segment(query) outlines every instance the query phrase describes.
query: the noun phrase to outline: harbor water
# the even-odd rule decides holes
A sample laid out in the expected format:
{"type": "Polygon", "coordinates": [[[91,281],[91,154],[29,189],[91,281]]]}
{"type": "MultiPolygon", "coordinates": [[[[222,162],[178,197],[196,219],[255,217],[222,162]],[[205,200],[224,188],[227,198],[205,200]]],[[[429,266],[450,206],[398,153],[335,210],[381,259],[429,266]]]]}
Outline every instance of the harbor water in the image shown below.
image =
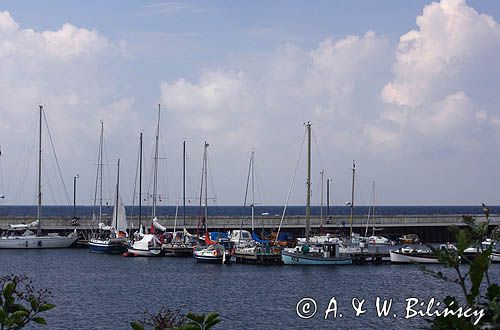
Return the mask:
{"type": "MultiPolygon", "coordinates": [[[[432,298],[441,299],[448,295],[461,296],[457,285],[440,281],[424,274],[420,268],[414,265],[380,265],[317,267],[285,266],[220,265],[195,263],[192,258],[127,258],[117,255],[92,254],[86,249],[62,249],[58,250],[0,250],[0,275],[11,274],[26,274],[32,279],[36,287],[50,289],[54,295],[53,300],[57,307],[45,315],[50,329],[127,329],[132,320],[141,319],[145,310],[154,313],[162,307],[200,313],[214,311],[220,313],[223,322],[216,328],[225,329],[355,329],[385,327],[392,329],[419,328],[426,325],[425,317],[417,316],[405,319],[406,299],[415,298],[426,303],[432,298]],[[307,319],[297,316],[297,303],[304,298],[314,299],[317,307],[315,315],[307,319]],[[377,317],[376,297],[392,300],[391,313],[386,317],[377,317]],[[351,303],[354,298],[364,302],[365,313],[356,316],[351,303]],[[331,312],[325,320],[325,312],[332,298],[337,302],[337,318],[331,312]]],[[[500,265],[493,264],[490,271],[491,279],[498,283],[500,279],[500,265]]],[[[429,267],[436,269],[444,267],[437,265],[429,267]]]]}

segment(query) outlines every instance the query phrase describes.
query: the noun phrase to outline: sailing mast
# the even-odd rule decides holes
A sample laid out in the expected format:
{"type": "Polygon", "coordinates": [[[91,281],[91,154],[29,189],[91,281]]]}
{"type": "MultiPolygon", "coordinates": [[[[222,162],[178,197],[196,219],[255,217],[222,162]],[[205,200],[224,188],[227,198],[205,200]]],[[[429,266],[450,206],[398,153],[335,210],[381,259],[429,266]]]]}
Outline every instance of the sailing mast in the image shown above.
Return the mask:
{"type": "MultiPolygon", "coordinates": [[[[252,195],[251,214],[252,229],[252,233],[255,231],[254,226],[254,214],[255,198],[254,179],[254,171],[255,173],[254,166],[254,151],[252,151],[251,158],[251,166],[252,170],[251,175],[251,181],[252,195]]],[[[241,231],[240,234],[241,236],[241,231]]]]}
{"type": "Polygon", "coordinates": [[[183,141],[183,228],[187,227],[186,226],[186,141],[183,141]]]}
{"type": "Polygon", "coordinates": [[[353,226],[353,218],[354,200],[354,190],[355,184],[354,186],[355,174],[355,162],[353,159],[352,176],[352,185],[351,194],[350,213],[350,239],[352,242],[353,226]]]}
{"type": "Polygon", "coordinates": [[[104,130],[103,126],[103,122],[102,120],[100,121],[101,125],[100,145],[99,150],[99,162],[98,166],[100,175],[99,176],[100,194],[99,215],[99,223],[103,222],[102,221],[102,211],[103,191],[103,134],[104,130]]]}
{"type": "Polygon", "coordinates": [[[116,231],[117,233],[118,231],[118,216],[119,210],[118,212],[119,202],[119,188],[120,170],[120,159],[118,159],[117,168],[117,179],[116,190],[115,209],[115,223],[114,227],[116,231]]]}
{"type": "Polygon", "coordinates": [[[207,217],[208,213],[208,208],[207,210],[208,205],[207,188],[207,149],[209,145],[205,140],[204,144],[203,163],[202,167],[201,180],[200,190],[199,203],[199,208],[197,228],[197,236],[200,237],[199,233],[200,231],[200,217],[202,220],[202,227],[205,227],[205,233],[208,234],[208,230],[206,224],[207,217]],[[203,192],[205,189],[204,208],[204,217],[202,217],[202,210],[203,192]]]}
{"type": "MultiPolygon", "coordinates": [[[[248,168],[246,184],[244,201],[243,206],[243,211],[245,210],[247,201],[249,185],[251,176],[252,176],[252,191],[253,189],[253,174],[252,167],[253,169],[252,162],[253,164],[254,151],[252,150],[248,168]]],[[[251,219],[252,233],[254,232],[254,210],[253,206],[254,200],[253,190],[252,193],[252,203],[251,205],[252,215],[251,219]]],[[[238,246],[240,243],[241,239],[241,235],[243,228],[243,216],[240,221],[240,229],[238,237],[238,246]]]]}
{"type": "Polygon", "coordinates": [[[323,170],[321,172],[320,170],[321,182],[320,205],[320,231],[322,231],[323,227],[323,207],[324,189],[324,170],[323,170]]]}
{"type": "Polygon", "coordinates": [[[37,229],[37,236],[41,236],[41,204],[42,200],[41,183],[41,172],[42,164],[41,166],[42,158],[42,119],[43,105],[39,105],[39,147],[38,170],[38,197],[37,216],[38,220],[37,229]]]}
{"type": "Polygon", "coordinates": [[[152,210],[152,214],[153,220],[156,216],[157,193],[157,181],[158,159],[159,138],[160,118],[160,114],[161,104],[158,104],[157,128],[156,132],[155,143],[154,169],[153,188],[153,197],[152,210]]]}
{"type": "Polygon", "coordinates": [[[326,199],[327,205],[327,217],[331,216],[330,215],[330,181],[332,181],[332,179],[327,179],[327,195],[326,199]]]}
{"type": "Polygon", "coordinates": [[[139,157],[140,157],[139,164],[139,231],[142,225],[142,176],[143,146],[143,134],[141,131],[140,136],[140,144],[139,157]]]}
{"type": "Polygon", "coordinates": [[[99,191],[99,201],[100,199],[99,208],[99,223],[101,223],[102,213],[102,169],[103,165],[102,161],[103,155],[103,133],[104,131],[103,122],[101,119],[100,123],[101,125],[101,129],[99,141],[98,155],[96,173],[95,189],[94,194],[94,198],[92,212],[92,223],[94,226],[95,216],[95,210],[97,202],[98,193],[99,191]]]}
{"type": "Polygon", "coordinates": [[[207,178],[208,171],[207,166],[208,168],[207,159],[207,149],[209,145],[206,141],[205,143],[204,154],[204,175],[205,183],[204,181],[205,195],[205,205],[204,209],[205,223],[205,228],[207,232],[208,230],[206,223],[208,215],[208,176],[207,178]]]}
{"type": "MultiPolygon", "coordinates": [[[[375,198],[375,182],[373,179],[372,184],[372,190],[371,201],[371,205],[369,208],[368,214],[367,223],[365,231],[365,236],[367,236],[370,219],[371,215],[373,219],[375,214],[374,210],[375,198]]],[[[373,237],[375,235],[374,232],[375,231],[372,224],[372,233],[373,237]]]]}
{"type": "Polygon", "coordinates": [[[307,129],[308,143],[307,168],[307,188],[306,211],[306,226],[305,233],[307,243],[309,241],[310,229],[310,206],[311,184],[311,124],[309,121],[306,125],[307,129]]]}

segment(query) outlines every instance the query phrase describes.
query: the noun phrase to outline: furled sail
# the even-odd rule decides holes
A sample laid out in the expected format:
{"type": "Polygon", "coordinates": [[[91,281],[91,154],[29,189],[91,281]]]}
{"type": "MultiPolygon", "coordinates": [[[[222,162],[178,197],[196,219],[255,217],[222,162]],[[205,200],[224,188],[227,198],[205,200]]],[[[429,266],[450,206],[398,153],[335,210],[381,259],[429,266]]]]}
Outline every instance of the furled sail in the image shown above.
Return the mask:
{"type": "Polygon", "coordinates": [[[8,226],[12,229],[20,229],[33,228],[37,226],[38,226],[39,220],[36,220],[28,224],[11,224],[8,226]]]}
{"type": "Polygon", "coordinates": [[[122,201],[121,197],[118,197],[118,206],[115,205],[113,212],[113,216],[114,224],[116,224],[116,228],[117,232],[126,232],[128,227],[127,223],[125,207],[122,201]]]}
{"type": "Polygon", "coordinates": [[[165,232],[167,229],[166,227],[162,225],[158,222],[156,217],[152,220],[154,228],[160,231],[161,231],[165,232]]]}
{"type": "Polygon", "coordinates": [[[187,229],[185,228],[183,228],[183,233],[185,237],[192,237],[193,235],[189,233],[187,229]]]}

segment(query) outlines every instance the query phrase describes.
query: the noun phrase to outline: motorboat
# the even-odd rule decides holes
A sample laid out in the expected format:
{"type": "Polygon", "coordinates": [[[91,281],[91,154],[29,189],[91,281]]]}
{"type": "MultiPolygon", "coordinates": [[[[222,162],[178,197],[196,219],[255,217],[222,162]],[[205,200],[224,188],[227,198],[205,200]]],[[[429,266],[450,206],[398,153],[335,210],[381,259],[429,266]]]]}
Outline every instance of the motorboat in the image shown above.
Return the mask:
{"type": "Polygon", "coordinates": [[[282,260],[285,265],[348,265],[353,263],[350,255],[341,255],[339,251],[339,245],[335,243],[322,243],[324,244],[308,245],[303,245],[292,248],[286,248],[281,252],[282,260]]]}
{"type": "MultiPolygon", "coordinates": [[[[390,259],[392,263],[420,263],[435,264],[440,263],[437,257],[431,250],[425,249],[416,249],[412,247],[403,247],[397,250],[390,250],[390,259]]],[[[456,251],[456,247],[450,244],[441,244],[439,248],[440,250],[456,251]]]]}
{"type": "Polygon", "coordinates": [[[226,249],[223,245],[219,244],[211,244],[206,246],[197,246],[194,251],[193,255],[196,261],[197,262],[206,263],[225,264],[230,262],[230,251],[226,249]]]}
{"type": "Polygon", "coordinates": [[[415,234],[406,234],[408,235],[404,235],[398,239],[400,243],[405,244],[416,244],[420,243],[420,238],[415,234]]]}
{"type": "Polygon", "coordinates": [[[255,242],[250,232],[246,230],[233,230],[233,231],[229,233],[229,240],[232,245],[237,246],[248,246],[254,244],[255,242]]]}
{"type": "Polygon", "coordinates": [[[388,238],[381,236],[371,236],[367,238],[367,243],[373,245],[390,245],[391,243],[391,242],[388,238]]]}

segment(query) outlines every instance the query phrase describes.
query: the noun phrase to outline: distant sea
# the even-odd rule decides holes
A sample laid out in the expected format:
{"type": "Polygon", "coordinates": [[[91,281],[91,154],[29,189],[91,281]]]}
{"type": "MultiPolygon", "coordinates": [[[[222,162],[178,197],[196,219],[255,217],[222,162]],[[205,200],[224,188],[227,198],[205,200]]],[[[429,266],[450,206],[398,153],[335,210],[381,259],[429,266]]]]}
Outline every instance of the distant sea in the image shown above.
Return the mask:
{"type": "MultiPolygon", "coordinates": [[[[380,215],[444,215],[448,214],[463,215],[475,215],[483,213],[481,206],[379,206],[375,208],[375,214],[380,215]]],[[[208,206],[208,214],[214,216],[243,216],[251,214],[250,207],[243,208],[242,206],[208,206]]],[[[37,206],[5,205],[0,205],[0,216],[36,216],[37,212],[37,206]]],[[[48,216],[73,217],[73,206],[43,206],[42,215],[48,216]]],[[[269,214],[271,216],[281,216],[284,206],[264,206],[260,205],[255,207],[255,215],[269,214]]],[[[323,207],[323,215],[346,215],[350,214],[350,208],[347,206],[331,206],[328,211],[326,207],[323,207]]],[[[157,216],[175,216],[177,207],[173,206],[159,206],[157,209],[157,216]]],[[[76,215],[80,217],[87,217],[92,215],[93,211],[93,206],[76,206],[76,215]]],[[[286,215],[292,216],[305,214],[305,206],[287,206],[286,215]]],[[[354,215],[367,215],[369,210],[369,206],[355,206],[354,211],[354,215]]],[[[192,216],[196,216],[200,214],[200,210],[198,206],[186,206],[186,214],[192,216]]],[[[127,206],[126,211],[128,216],[138,215],[140,209],[136,206],[127,206]]],[[[488,206],[491,214],[500,214],[500,206],[488,206]]],[[[113,209],[112,205],[103,206],[103,213],[112,215],[113,209]]],[[[320,215],[321,210],[319,206],[313,206],[311,209],[311,215],[320,215]]],[[[151,208],[143,205],[142,214],[148,216],[151,212],[151,208]]],[[[178,215],[182,215],[182,206],[178,208],[178,215]]],[[[98,213],[98,207],[95,211],[98,213]]]]}

